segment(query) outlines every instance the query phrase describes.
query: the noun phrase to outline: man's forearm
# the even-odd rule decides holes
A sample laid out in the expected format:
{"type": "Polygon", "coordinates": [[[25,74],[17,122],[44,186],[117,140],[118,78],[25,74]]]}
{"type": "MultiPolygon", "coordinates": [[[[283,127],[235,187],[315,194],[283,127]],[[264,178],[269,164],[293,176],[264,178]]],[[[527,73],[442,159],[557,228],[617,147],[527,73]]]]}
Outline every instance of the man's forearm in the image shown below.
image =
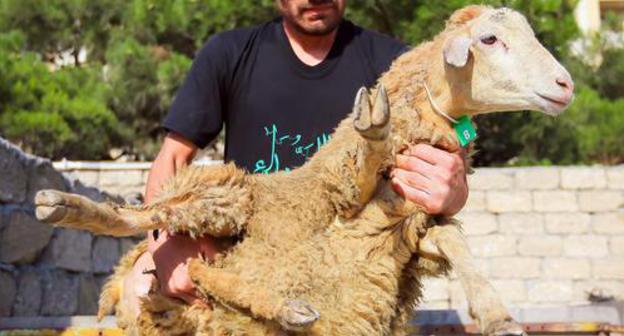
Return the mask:
{"type": "Polygon", "coordinates": [[[145,195],[145,200],[146,204],[150,204],[158,193],[166,181],[173,176],[182,168],[190,163],[195,155],[196,147],[186,140],[174,134],[169,134],[165,139],[162,147],[158,155],[154,161],[150,170],[147,181],[145,195]]]}

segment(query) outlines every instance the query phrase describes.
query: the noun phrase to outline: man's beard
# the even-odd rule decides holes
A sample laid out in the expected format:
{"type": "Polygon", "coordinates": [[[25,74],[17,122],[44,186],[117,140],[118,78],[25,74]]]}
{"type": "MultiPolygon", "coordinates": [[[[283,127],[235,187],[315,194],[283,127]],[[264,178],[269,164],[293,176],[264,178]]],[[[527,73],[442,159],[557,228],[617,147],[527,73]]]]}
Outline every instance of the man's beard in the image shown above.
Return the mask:
{"type": "Polygon", "coordinates": [[[301,26],[298,22],[289,18],[284,19],[288,20],[292,27],[300,33],[310,35],[318,36],[322,36],[327,35],[333,32],[340,25],[341,19],[336,20],[330,22],[322,27],[313,27],[309,28],[301,26]]]}
{"type": "Polygon", "coordinates": [[[336,30],[342,20],[342,15],[335,0],[309,0],[295,8],[289,8],[289,4],[280,0],[282,3],[282,17],[298,32],[307,35],[322,36],[330,34],[336,30]],[[315,19],[323,22],[319,25],[317,24],[307,25],[304,18],[307,11],[322,6],[326,7],[331,6],[331,13],[320,13],[319,17],[315,18],[315,19]]]}

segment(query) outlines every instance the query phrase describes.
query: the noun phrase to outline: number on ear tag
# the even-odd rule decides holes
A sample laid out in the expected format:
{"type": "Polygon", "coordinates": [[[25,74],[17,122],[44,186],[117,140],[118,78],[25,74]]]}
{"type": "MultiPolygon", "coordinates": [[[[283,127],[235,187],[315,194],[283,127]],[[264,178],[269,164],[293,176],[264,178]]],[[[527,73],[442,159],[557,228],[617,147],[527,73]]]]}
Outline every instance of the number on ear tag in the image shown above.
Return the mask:
{"type": "Polygon", "coordinates": [[[464,115],[464,116],[460,117],[454,127],[456,134],[461,146],[464,147],[466,146],[476,138],[477,134],[475,129],[471,121],[468,117],[464,115]]]}

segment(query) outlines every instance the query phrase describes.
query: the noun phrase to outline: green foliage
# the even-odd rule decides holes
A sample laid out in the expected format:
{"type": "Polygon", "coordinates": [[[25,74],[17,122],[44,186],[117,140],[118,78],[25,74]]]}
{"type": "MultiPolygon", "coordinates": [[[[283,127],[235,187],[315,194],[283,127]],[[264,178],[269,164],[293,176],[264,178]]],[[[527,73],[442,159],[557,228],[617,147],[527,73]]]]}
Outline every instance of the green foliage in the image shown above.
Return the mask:
{"type": "MultiPolygon", "coordinates": [[[[52,1],[20,0],[1,0],[0,5],[0,105],[0,132],[38,154],[58,158],[95,159],[106,158],[109,147],[120,146],[146,160],[153,157],[159,145],[159,126],[197,51],[211,35],[221,31],[260,23],[275,17],[274,0],[58,0],[52,1]],[[51,61],[77,61],[80,50],[87,51],[87,62],[50,71],[51,61]]],[[[579,88],[577,100],[568,112],[556,119],[533,112],[488,115],[478,118],[480,138],[477,165],[526,164],[566,164],[580,162],[623,162],[624,156],[617,143],[622,130],[621,112],[624,87],[620,82],[624,75],[624,53],[623,49],[602,48],[603,64],[594,70],[570,54],[570,42],[580,37],[573,16],[575,0],[483,0],[482,4],[515,8],[527,16],[538,37],[571,71],[579,88]]],[[[452,12],[474,2],[466,0],[349,0],[346,17],[365,27],[392,35],[410,44],[418,44],[439,32],[452,12]]],[[[621,19],[607,14],[607,26],[621,29],[621,19]]]]}
{"type": "Polygon", "coordinates": [[[601,162],[611,164],[615,164],[624,162],[624,146],[622,146],[622,136],[624,133],[624,98],[612,100],[601,97],[599,93],[589,88],[582,88],[578,93],[575,103],[569,111],[569,119],[575,120],[574,128],[581,160],[585,162],[601,162]]]}
{"type": "Polygon", "coordinates": [[[16,32],[6,34],[0,34],[0,74],[4,80],[0,82],[0,133],[12,140],[21,144],[30,151],[53,158],[65,157],[78,159],[85,156],[91,158],[103,158],[109,146],[119,141],[119,125],[115,116],[103,102],[107,89],[102,81],[100,68],[95,67],[65,68],[52,72],[36,53],[19,51],[26,38],[16,32]]]}

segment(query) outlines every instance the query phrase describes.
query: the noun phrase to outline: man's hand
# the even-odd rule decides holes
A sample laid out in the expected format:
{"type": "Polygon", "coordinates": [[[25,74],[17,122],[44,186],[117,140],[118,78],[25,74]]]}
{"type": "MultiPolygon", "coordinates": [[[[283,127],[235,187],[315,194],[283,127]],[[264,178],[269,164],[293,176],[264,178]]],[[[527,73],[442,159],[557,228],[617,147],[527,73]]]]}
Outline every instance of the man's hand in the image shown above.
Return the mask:
{"type": "Polygon", "coordinates": [[[178,298],[183,300],[190,304],[203,302],[196,297],[194,285],[191,280],[188,271],[187,259],[202,257],[212,260],[216,252],[214,244],[210,237],[194,239],[187,235],[171,235],[165,231],[161,231],[156,235],[150,234],[148,248],[156,265],[156,273],[160,286],[160,291],[165,295],[178,298]]]}
{"type": "Polygon", "coordinates": [[[427,213],[434,215],[441,215],[452,216],[459,212],[465,204],[468,196],[468,190],[466,178],[466,171],[463,158],[463,153],[450,153],[426,144],[419,144],[410,148],[402,155],[397,155],[396,161],[397,167],[391,172],[393,189],[408,200],[418,204],[424,208],[427,213]]]}

